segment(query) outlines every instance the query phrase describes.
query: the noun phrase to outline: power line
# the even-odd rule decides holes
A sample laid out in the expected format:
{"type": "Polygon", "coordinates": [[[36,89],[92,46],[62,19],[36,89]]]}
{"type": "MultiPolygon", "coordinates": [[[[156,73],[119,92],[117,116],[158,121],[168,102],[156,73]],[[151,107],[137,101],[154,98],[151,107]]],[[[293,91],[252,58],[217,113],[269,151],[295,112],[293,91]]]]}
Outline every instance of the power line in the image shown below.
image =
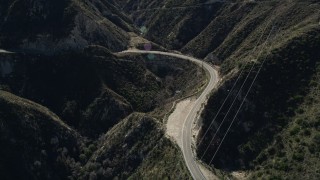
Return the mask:
{"type": "MultiPolygon", "coordinates": [[[[245,80],[239,90],[236,96],[236,97],[232,103],[229,109],[228,110],[227,114],[225,115],[221,123],[215,133],[213,137],[207,147],[205,151],[201,157],[201,159],[203,158],[208,150],[210,145],[213,141],[225,120],[234,104],[237,97],[239,96],[240,92],[247,80],[250,75],[253,68],[255,64],[254,63],[251,67],[249,72],[245,80]]],[[[270,34],[272,31],[274,27],[275,26],[273,26],[264,45],[265,46],[270,36],[270,34]]],[[[267,23],[266,27],[267,29],[268,25],[272,22],[272,19],[267,23]]],[[[263,48],[262,49],[258,56],[259,57],[262,52],[263,48]]],[[[247,61],[246,65],[248,63],[247,61]]]]}
{"type": "Polygon", "coordinates": [[[134,10],[132,12],[150,11],[159,10],[168,10],[185,9],[192,8],[205,7],[209,5],[218,4],[216,3],[227,4],[231,4],[248,3],[257,3],[269,2],[267,1],[256,1],[242,2],[232,2],[224,0],[212,0],[214,1],[204,3],[200,3],[193,5],[178,6],[168,7],[164,7],[166,6],[159,8],[149,8],[134,10]]]}
{"type": "MultiPolygon", "coordinates": [[[[264,47],[267,43],[268,39],[269,39],[272,32],[275,26],[273,25],[271,30],[264,45],[263,46],[263,47],[257,57],[258,57],[257,59],[259,58],[264,48],[264,47]]],[[[248,74],[244,83],[245,83],[248,77],[251,73],[252,69],[255,65],[256,64],[253,64],[249,72],[249,74],[248,74]]],[[[211,159],[209,164],[211,164],[213,159],[214,159],[215,156],[218,151],[216,151],[212,159],[211,159]]],[[[218,149],[217,150],[219,149],[221,145],[224,140],[225,136],[224,137],[220,144],[219,145],[218,149]]],[[[241,87],[235,99],[239,96],[240,90],[243,88],[241,87]]],[[[212,142],[214,138],[212,138],[211,141],[208,146],[210,146],[210,145],[212,142]]],[[[226,118],[226,117],[228,114],[230,109],[229,108],[228,112],[224,118],[226,118]]],[[[256,74],[256,76],[252,84],[253,84],[257,76],[256,74]]],[[[273,20],[271,19],[269,23],[273,20]]],[[[234,105],[232,104],[230,108],[234,105]]],[[[226,135],[228,133],[228,129],[227,131],[226,135]]],[[[280,31],[280,28],[277,30],[280,31]]],[[[245,100],[244,98],[243,102],[245,100]]],[[[232,127],[230,126],[229,126],[230,128],[232,127]]],[[[215,136],[217,133],[216,131],[216,133],[215,136]]],[[[277,10],[276,12],[278,12],[277,10]]],[[[273,24],[275,24],[274,22],[273,24]]],[[[259,70],[258,72],[260,72],[259,70]]],[[[242,105],[241,106],[242,108],[242,105]]],[[[239,110],[240,112],[240,109],[239,110]]]]}
{"type": "MultiPolygon", "coordinates": [[[[209,163],[210,164],[211,164],[216,155],[220,148],[225,138],[228,134],[228,133],[230,130],[230,129],[234,122],[244,103],[256,80],[265,62],[267,58],[267,57],[266,55],[260,66],[257,73],[254,78],[245,96],[242,101],[242,102],[239,107],[235,115],[232,120],[232,121],[227,130],[222,140],[214,154],[209,163]]],[[[271,47],[270,48],[271,50],[271,47]]]]}
{"type": "MultiPolygon", "coordinates": [[[[132,12],[150,11],[159,10],[168,10],[183,9],[194,8],[201,7],[206,5],[210,5],[216,3],[215,1],[214,3],[202,3],[194,5],[178,6],[168,7],[164,7],[166,6],[159,8],[149,8],[134,10],[132,12]]],[[[222,1],[217,1],[217,2],[221,2],[222,1]]]]}
{"type": "MultiPolygon", "coordinates": [[[[200,141],[197,143],[200,145],[204,139],[204,138],[212,126],[216,119],[223,107],[227,100],[231,94],[231,93],[234,89],[236,85],[244,71],[244,68],[249,62],[248,60],[243,67],[243,68],[241,68],[240,74],[238,76],[236,80],[228,94],[224,101],[220,107],[214,118],[211,122],[205,133],[202,137],[200,141]]],[[[264,34],[267,29],[267,28],[271,22],[270,20],[269,22],[265,27],[259,39],[258,40],[257,44],[255,46],[252,51],[252,55],[255,52],[257,47],[260,44],[260,40],[261,41],[264,34]]]]}
{"type": "MultiPolygon", "coordinates": [[[[234,2],[223,0],[212,0],[214,1],[204,3],[200,3],[193,5],[178,6],[168,7],[153,8],[149,8],[133,10],[130,12],[139,12],[146,11],[163,10],[171,10],[182,9],[195,8],[204,7],[219,3],[224,4],[250,4],[248,3],[255,4],[260,4],[265,3],[276,2],[280,3],[283,1],[269,1],[265,0],[263,1],[259,1],[253,0],[245,2],[234,2]]],[[[304,3],[308,3],[306,2],[293,2],[296,3],[300,3],[298,4],[304,3]]]]}
{"type": "MultiPolygon", "coordinates": [[[[215,133],[213,137],[208,145],[206,149],[201,157],[201,159],[204,157],[210,146],[210,145],[213,141],[219,131],[226,119],[226,118],[229,114],[236,101],[237,98],[240,94],[242,89],[246,83],[253,69],[255,64],[253,64],[250,69],[247,75],[238,92],[232,103],[223,119],[215,133]]],[[[270,36],[272,31],[273,31],[273,26],[262,48],[258,56],[258,58],[261,54],[270,36]]]]}

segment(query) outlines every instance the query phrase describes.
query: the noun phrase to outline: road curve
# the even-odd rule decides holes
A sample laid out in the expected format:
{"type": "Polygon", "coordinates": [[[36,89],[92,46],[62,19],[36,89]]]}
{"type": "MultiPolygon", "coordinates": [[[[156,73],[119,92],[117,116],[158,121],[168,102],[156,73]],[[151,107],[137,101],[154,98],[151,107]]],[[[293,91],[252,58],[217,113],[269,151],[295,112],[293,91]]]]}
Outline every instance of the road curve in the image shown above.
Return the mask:
{"type": "Polygon", "coordinates": [[[195,105],[189,113],[184,123],[182,130],[182,150],[185,162],[194,180],[205,180],[206,178],[202,173],[197,163],[197,161],[193,153],[192,146],[192,132],[193,124],[197,116],[197,112],[201,110],[201,105],[207,101],[207,96],[213,89],[217,84],[218,80],[218,72],[211,66],[207,63],[195,58],[188,56],[180,54],[168,52],[156,51],[151,51],[139,50],[131,49],[133,50],[128,50],[117,53],[118,54],[129,54],[133,53],[138,54],[153,54],[169,56],[178,58],[188,60],[202,67],[209,73],[210,77],[209,82],[206,87],[202,93],[196,101],[195,105]]]}

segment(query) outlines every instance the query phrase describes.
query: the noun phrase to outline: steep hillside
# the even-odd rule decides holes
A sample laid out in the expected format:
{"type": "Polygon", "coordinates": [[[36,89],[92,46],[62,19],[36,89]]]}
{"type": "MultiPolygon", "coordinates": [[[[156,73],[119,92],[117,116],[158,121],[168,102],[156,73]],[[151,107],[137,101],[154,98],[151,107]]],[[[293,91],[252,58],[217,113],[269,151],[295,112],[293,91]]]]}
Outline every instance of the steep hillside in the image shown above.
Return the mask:
{"type": "Polygon", "coordinates": [[[178,148],[168,139],[164,135],[164,131],[161,124],[158,124],[156,120],[143,114],[134,113],[115,126],[104,136],[100,138],[100,144],[84,167],[80,172],[81,176],[81,179],[87,179],[95,176],[98,179],[112,179],[116,178],[123,179],[148,179],[152,178],[161,179],[167,178],[171,179],[175,179],[179,177],[183,179],[190,178],[186,167],[183,162],[183,159],[179,152],[178,148]]]}
{"type": "Polygon", "coordinates": [[[153,0],[143,1],[133,1],[120,1],[121,6],[133,20],[135,24],[140,30],[141,34],[145,36],[148,39],[158,43],[169,49],[180,49],[191,40],[205,28],[216,14],[221,6],[221,3],[217,3],[212,6],[210,5],[198,5],[200,2],[193,0],[184,1],[180,0],[175,0],[157,1],[153,0]]]}
{"type": "MultiPolygon", "coordinates": [[[[160,179],[191,179],[178,147],[164,136],[162,119],[172,101],[191,94],[198,90],[205,82],[205,72],[190,62],[178,59],[158,56],[152,54],[119,56],[113,53],[127,49],[130,38],[127,32],[139,32],[132,24],[131,20],[119,10],[120,6],[113,1],[99,0],[64,0],[56,1],[26,0],[0,0],[0,109],[1,147],[0,176],[4,179],[125,179],[148,179],[156,177],[160,179]],[[4,53],[3,48],[13,53],[4,53]]],[[[156,44],[152,43],[153,48],[158,48],[156,44]]]]}
{"type": "Polygon", "coordinates": [[[160,2],[150,1],[125,1],[129,7],[124,6],[124,10],[135,20],[137,26],[144,28],[142,32],[147,38],[164,46],[170,49],[180,49],[185,53],[194,55],[201,58],[206,57],[211,61],[213,56],[208,56],[212,52],[221,61],[228,59],[231,55],[235,56],[231,58],[242,56],[249,49],[255,46],[255,41],[258,37],[262,29],[268,24],[268,20],[272,20],[276,25],[281,27],[283,31],[287,33],[296,30],[297,26],[302,26],[319,19],[318,7],[318,3],[313,0],[297,1],[299,0],[277,1],[272,0],[256,1],[248,1],[240,0],[235,3],[235,1],[211,1],[189,0],[187,1],[168,0],[160,2]]]}
{"type": "MultiPolygon", "coordinates": [[[[313,20],[312,22],[293,25],[291,31],[282,32],[284,28],[267,40],[266,49],[263,45],[258,47],[259,51],[241,56],[234,55],[238,60],[231,58],[222,63],[222,73],[231,72],[225,80],[220,89],[213,93],[203,114],[203,127],[199,137],[201,140],[234,84],[239,76],[238,82],[213,124],[201,143],[198,147],[198,154],[206,163],[210,162],[220,143],[223,143],[212,162],[214,166],[228,171],[239,170],[249,170],[254,172],[253,179],[260,178],[302,178],[307,175],[312,179],[317,179],[319,173],[316,169],[317,164],[312,164],[317,158],[315,152],[309,154],[304,152],[311,146],[310,141],[313,137],[312,129],[316,130],[317,126],[302,127],[301,131],[306,133],[309,138],[301,138],[293,133],[288,137],[288,132],[299,129],[294,124],[296,118],[307,115],[299,115],[311,111],[318,112],[313,107],[314,103],[310,96],[319,83],[315,81],[317,75],[320,56],[318,52],[320,40],[320,28],[317,21],[309,17],[305,20],[313,20]],[[265,61],[258,77],[249,94],[244,101],[244,104],[235,118],[234,117],[254,77],[263,61],[265,61]],[[253,65],[253,70],[249,76],[247,82],[237,96],[239,89],[253,65]],[[290,141],[296,141],[300,144],[293,147],[290,141]],[[234,123],[228,132],[229,126],[233,119],[234,123]],[[250,59],[257,59],[246,63],[245,59],[250,59]],[[235,99],[233,108],[228,109],[235,99]],[[224,140],[224,136],[227,131],[228,133],[224,140]],[[256,169],[261,169],[257,174],[256,169]],[[245,70],[240,73],[241,68],[245,70]],[[259,57],[259,52],[263,53],[259,57]]],[[[300,123],[312,123],[313,119],[305,118],[300,118],[300,123]]],[[[267,29],[266,34],[271,30],[271,24],[267,29]]],[[[318,99],[317,95],[312,98],[318,99]]],[[[297,6],[291,6],[299,9],[297,6]]],[[[247,37],[246,41],[250,41],[247,37]]]]}
{"type": "Polygon", "coordinates": [[[72,169],[78,160],[80,150],[78,148],[82,142],[79,134],[61,121],[59,117],[46,108],[29,100],[23,99],[4,91],[0,91],[0,146],[1,144],[0,152],[1,156],[0,159],[0,175],[2,179],[64,179],[72,174],[72,169]]]}
{"type": "MultiPolygon", "coordinates": [[[[219,88],[211,96],[202,116],[203,125],[197,140],[205,139],[198,145],[198,158],[202,157],[205,150],[209,147],[202,160],[209,164],[220,142],[224,141],[211,165],[228,172],[236,170],[245,170],[252,172],[251,178],[290,178],[296,178],[301,179],[307,175],[311,179],[317,179],[319,173],[315,168],[319,165],[314,161],[319,160],[314,143],[316,138],[317,124],[301,128],[301,124],[313,123],[312,118],[318,119],[316,115],[318,111],[313,108],[316,104],[318,97],[314,91],[320,82],[315,81],[318,71],[317,67],[319,63],[319,23],[320,17],[319,10],[320,6],[319,2],[313,0],[297,1],[232,1],[171,1],[162,1],[160,6],[153,1],[143,1],[137,2],[133,9],[124,6],[127,13],[134,19],[138,26],[144,28],[144,36],[170,49],[178,49],[187,54],[191,54],[221,66],[220,73],[225,77],[219,88]],[[238,114],[228,134],[223,141],[223,138],[254,77],[263,62],[263,67],[257,79],[238,114]],[[238,82],[215,121],[206,134],[206,132],[235,82],[238,82]],[[252,66],[252,71],[241,91],[237,94],[252,66]],[[228,109],[235,99],[233,106],[228,114],[228,109]],[[279,139],[288,141],[279,144],[279,139]],[[294,123],[299,116],[299,124],[294,123]],[[306,152],[310,146],[312,153],[306,152]],[[305,138],[300,137],[306,131],[305,138]],[[291,128],[294,132],[290,136],[291,128]],[[223,120],[224,124],[219,127],[223,120]],[[311,117],[305,119],[300,117],[311,117]],[[210,140],[215,136],[214,141],[210,140]]],[[[133,0],[125,2],[132,4],[133,0]]]]}
{"type": "Polygon", "coordinates": [[[277,178],[286,177],[290,179],[296,178],[301,179],[319,179],[320,175],[318,161],[319,163],[319,154],[320,148],[319,144],[320,134],[320,113],[319,109],[320,105],[320,82],[320,65],[318,61],[316,73],[314,74],[309,82],[309,88],[305,96],[296,96],[295,98],[302,102],[295,110],[294,115],[290,117],[288,123],[280,133],[276,135],[272,144],[268,144],[267,148],[264,149],[253,163],[256,165],[254,172],[249,178],[253,179],[265,177],[268,178],[277,178]]]}
{"type": "MultiPolygon", "coordinates": [[[[217,155],[215,165],[229,169],[250,167],[250,162],[255,159],[262,149],[273,141],[274,137],[287,126],[295,112],[309,91],[309,84],[316,70],[316,66],[319,62],[320,54],[315,50],[319,48],[319,29],[317,29],[286,43],[283,47],[272,51],[271,53],[258,59],[258,62],[266,58],[266,62],[257,80],[245,102],[245,106],[241,110],[236,121],[223,145],[217,155]],[[235,159],[239,159],[238,163],[235,159]]],[[[236,97],[238,90],[244,81],[252,63],[251,62],[240,77],[240,79],[235,88],[223,109],[221,111],[215,122],[204,141],[200,146],[199,154],[202,154],[203,148],[207,146],[223,119],[235,97],[236,99],[235,104],[226,118],[224,123],[209,149],[209,152],[215,151],[222,138],[247,91],[258,69],[259,64],[255,66],[244,87],[237,98],[236,97]]],[[[213,119],[228,93],[231,89],[236,80],[237,76],[226,81],[222,87],[210,98],[205,112],[203,115],[204,120],[203,131],[205,131],[213,119]]],[[[213,156],[208,152],[206,158],[210,159],[213,156]]]]}
{"type": "Polygon", "coordinates": [[[33,52],[51,54],[63,51],[82,49],[89,45],[101,45],[106,47],[112,51],[118,51],[126,49],[129,38],[126,32],[132,29],[128,23],[129,21],[127,17],[116,9],[113,4],[103,0],[85,1],[74,0],[46,1],[37,0],[33,1],[29,0],[25,1],[19,0],[0,0],[0,47],[4,49],[8,49],[21,52],[33,52]]]}
{"type": "Polygon", "coordinates": [[[129,47],[180,50],[183,54],[196,56],[220,67],[220,74],[223,79],[210,97],[202,112],[196,152],[199,159],[229,177],[233,171],[244,171],[249,179],[319,179],[319,145],[320,141],[319,126],[320,20],[320,3],[316,0],[257,0],[253,1],[241,0],[212,1],[200,0],[118,0],[58,0],[0,0],[0,154],[0,178],[9,179],[191,179],[180,151],[164,134],[163,115],[174,100],[194,93],[206,82],[203,70],[190,62],[151,54],[141,55],[120,55],[116,53],[129,47]],[[3,48],[14,53],[3,53],[3,48]],[[145,45],[146,39],[153,41],[145,45]]]}
{"type": "Polygon", "coordinates": [[[1,147],[0,151],[1,155],[0,172],[1,179],[103,179],[117,178],[124,179],[148,179],[155,177],[162,179],[165,178],[175,178],[180,177],[184,179],[191,179],[178,149],[171,141],[164,136],[164,131],[161,124],[154,119],[143,114],[133,114],[116,125],[97,141],[89,141],[82,137],[74,130],[64,123],[59,117],[43,106],[4,91],[0,91],[0,130],[1,135],[0,142],[1,147]]]}
{"type": "Polygon", "coordinates": [[[204,74],[194,64],[176,59],[170,59],[163,57],[157,57],[153,60],[148,60],[143,56],[136,56],[119,58],[109,53],[105,48],[93,46],[84,51],[76,53],[69,53],[53,56],[25,54],[0,54],[1,75],[2,74],[0,83],[2,87],[16,94],[42,104],[48,107],[54,112],[58,114],[66,123],[78,129],[87,135],[96,136],[106,131],[133,111],[148,112],[152,111],[153,109],[193,91],[193,89],[197,89],[198,81],[192,81],[188,82],[188,72],[194,75],[195,79],[204,79],[204,74]],[[176,91],[181,91],[182,93],[176,95],[176,91]]]}

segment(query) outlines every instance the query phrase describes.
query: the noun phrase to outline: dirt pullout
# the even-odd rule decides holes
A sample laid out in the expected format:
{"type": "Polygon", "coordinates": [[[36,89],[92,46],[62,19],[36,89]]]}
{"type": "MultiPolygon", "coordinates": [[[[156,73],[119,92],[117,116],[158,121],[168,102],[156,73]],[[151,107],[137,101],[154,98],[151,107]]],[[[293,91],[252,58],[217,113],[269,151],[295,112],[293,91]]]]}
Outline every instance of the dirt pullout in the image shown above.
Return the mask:
{"type": "Polygon", "coordinates": [[[130,35],[130,40],[128,49],[137,49],[138,46],[141,45],[139,46],[146,44],[146,43],[150,43],[151,42],[147,40],[136,34],[132,32],[127,33],[130,35]]]}
{"type": "Polygon", "coordinates": [[[150,48],[150,50],[155,50],[168,51],[163,47],[160,45],[150,41],[140,36],[133,32],[128,32],[129,36],[130,36],[130,40],[128,45],[128,49],[134,50],[135,49],[148,50],[145,48],[150,48]]]}
{"type": "Polygon", "coordinates": [[[172,113],[168,118],[166,126],[166,134],[172,139],[181,147],[182,143],[182,130],[184,122],[186,119],[189,113],[193,107],[196,101],[196,97],[192,97],[181,101],[177,103],[175,109],[172,113]]]}

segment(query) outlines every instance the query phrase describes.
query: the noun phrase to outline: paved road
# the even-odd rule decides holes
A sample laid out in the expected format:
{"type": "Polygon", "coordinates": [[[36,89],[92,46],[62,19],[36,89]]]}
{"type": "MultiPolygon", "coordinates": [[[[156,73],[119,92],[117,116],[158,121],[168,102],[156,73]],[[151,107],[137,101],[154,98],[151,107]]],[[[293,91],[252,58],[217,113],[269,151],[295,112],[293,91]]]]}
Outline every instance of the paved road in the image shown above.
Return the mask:
{"type": "Polygon", "coordinates": [[[218,73],[213,67],[206,63],[198,59],[188,56],[176,53],[165,52],[157,51],[153,51],[135,50],[131,50],[123,51],[117,54],[129,54],[133,53],[140,54],[151,54],[149,53],[155,54],[169,56],[183,59],[191,61],[207,70],[210,76],[210,79],[208,85],[199,97],[191,111],[189,113],[184,123],[182,131],[182,150],[185,162],[194,180],[204,180],[206,179],[199,168],[192,149],[192,132],[193,124],[197,116],[197,112],[201,110],[201,105],[207,101],[207,96],[217,84],[218,80],[218,73]]]}

